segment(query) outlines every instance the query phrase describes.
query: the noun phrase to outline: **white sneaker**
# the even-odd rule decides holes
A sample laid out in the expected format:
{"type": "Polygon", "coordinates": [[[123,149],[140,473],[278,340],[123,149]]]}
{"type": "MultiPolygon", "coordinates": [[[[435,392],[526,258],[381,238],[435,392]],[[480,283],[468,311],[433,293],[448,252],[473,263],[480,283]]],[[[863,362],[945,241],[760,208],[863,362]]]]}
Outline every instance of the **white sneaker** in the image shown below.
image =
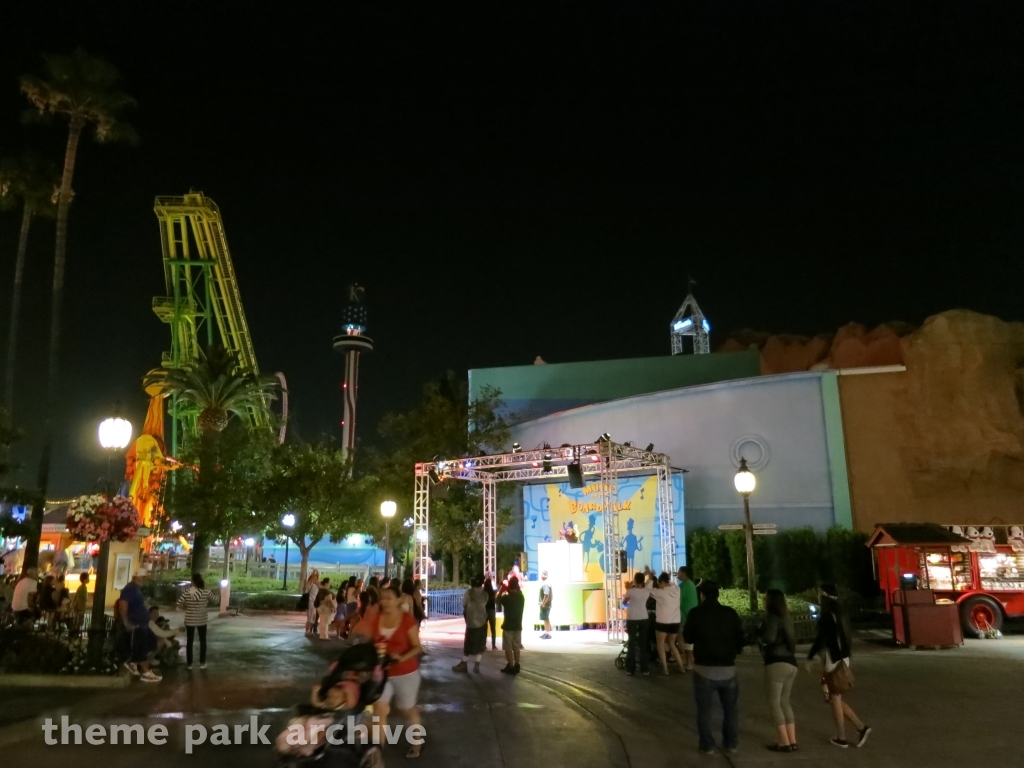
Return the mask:
{"type": "Polygon", "coordinates": [[[150,671],[145,673],[140,676],[140,681],[148,683],[157,683],[163,680],[162,676],[157,675],[150,671]]]}
{"type": "Polygon", "coordinates": [[[124,664],[125,669],[129,671],[133,676],[139,676],[140,672],[138,668],[136,663],[127,660],[124,664]]]}
{"type": "Polygon", "coordinates": [[[205,663],[201,663],[200,665],[200,669],[203,670],[207,669],[207,664],[205,663]]]}

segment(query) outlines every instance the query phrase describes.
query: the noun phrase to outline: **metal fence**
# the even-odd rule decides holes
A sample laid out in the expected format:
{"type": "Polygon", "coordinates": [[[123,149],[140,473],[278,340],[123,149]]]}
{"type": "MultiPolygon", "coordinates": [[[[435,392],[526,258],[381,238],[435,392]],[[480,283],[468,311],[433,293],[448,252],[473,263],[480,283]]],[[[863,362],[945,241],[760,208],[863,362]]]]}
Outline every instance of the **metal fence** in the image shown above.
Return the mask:
{"type": "Polygon", "coordinates": [[[426,595],[427,617],[432,618],[459,617],[463,615],[463,597],[466,590],[458,589],[451,589],[447,590],[432,590],[426,595]]]}

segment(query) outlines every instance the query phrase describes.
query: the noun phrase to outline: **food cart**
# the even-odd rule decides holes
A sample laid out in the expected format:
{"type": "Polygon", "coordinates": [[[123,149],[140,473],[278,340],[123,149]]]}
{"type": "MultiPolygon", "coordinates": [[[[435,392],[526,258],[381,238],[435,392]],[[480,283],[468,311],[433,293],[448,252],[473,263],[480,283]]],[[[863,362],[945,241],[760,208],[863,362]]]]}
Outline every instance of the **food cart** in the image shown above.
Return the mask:
{"type": "Polygon", "coordinates": [[[886,610],[898,614],[908,583],[912,581],[921,589],[933,591],[936,602],[949,601],[957,605],[964,636],[975,638],[989,636],[1000,630],[1005,619],[1024,616],[1024,525],[966,526],[943,526],[935,524],[883,524],[877,526],[867,543],[873,552],[877,579],[886,599],[886,610]]]}

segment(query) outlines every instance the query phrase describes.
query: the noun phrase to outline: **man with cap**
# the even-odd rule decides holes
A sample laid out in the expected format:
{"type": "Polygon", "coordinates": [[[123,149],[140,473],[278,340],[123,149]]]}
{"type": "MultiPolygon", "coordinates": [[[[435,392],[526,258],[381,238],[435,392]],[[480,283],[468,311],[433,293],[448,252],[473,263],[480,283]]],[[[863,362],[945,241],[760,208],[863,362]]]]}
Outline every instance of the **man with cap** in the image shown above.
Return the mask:
{"type": "Polygon", "coordinates": [[[550,621],[550,613],[552,601],[552,588],[548,581],[548,572],[545,570],[540,573],[542,582],[539,592],[539,618],[544,624],[544,631],[540,638],[543,639],[551,639],[551,633],[552,627],[550,621]]]}
{"type": "Polygon", "coordinates": [[[130,634],[131,654],[125,666],[131,674],[138,675],[143,682],[152,683],[160,682],[162,677],[154,673],[148,660],[149,655],[157,649],[157,638],[150,628],[150,612],[140,588],[149,574],[146,566],[138,566],[130,582],[122,589],[117,605],[117,611],[123,622],[126,630],[130,634]]]}

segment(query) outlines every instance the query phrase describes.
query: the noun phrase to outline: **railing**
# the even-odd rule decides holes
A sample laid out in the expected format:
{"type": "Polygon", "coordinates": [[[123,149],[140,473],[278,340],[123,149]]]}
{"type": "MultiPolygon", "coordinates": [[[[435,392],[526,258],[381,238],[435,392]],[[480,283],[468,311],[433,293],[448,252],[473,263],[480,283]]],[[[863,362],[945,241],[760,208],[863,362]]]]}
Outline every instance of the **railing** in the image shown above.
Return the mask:
{"type": "Polygon", "coordinates": [[[427,617],[432,618],[458,617],[463,615],[463,597],[466,590],[456,589],[447,590],[432,590],[426,595],[427,617]]]}

